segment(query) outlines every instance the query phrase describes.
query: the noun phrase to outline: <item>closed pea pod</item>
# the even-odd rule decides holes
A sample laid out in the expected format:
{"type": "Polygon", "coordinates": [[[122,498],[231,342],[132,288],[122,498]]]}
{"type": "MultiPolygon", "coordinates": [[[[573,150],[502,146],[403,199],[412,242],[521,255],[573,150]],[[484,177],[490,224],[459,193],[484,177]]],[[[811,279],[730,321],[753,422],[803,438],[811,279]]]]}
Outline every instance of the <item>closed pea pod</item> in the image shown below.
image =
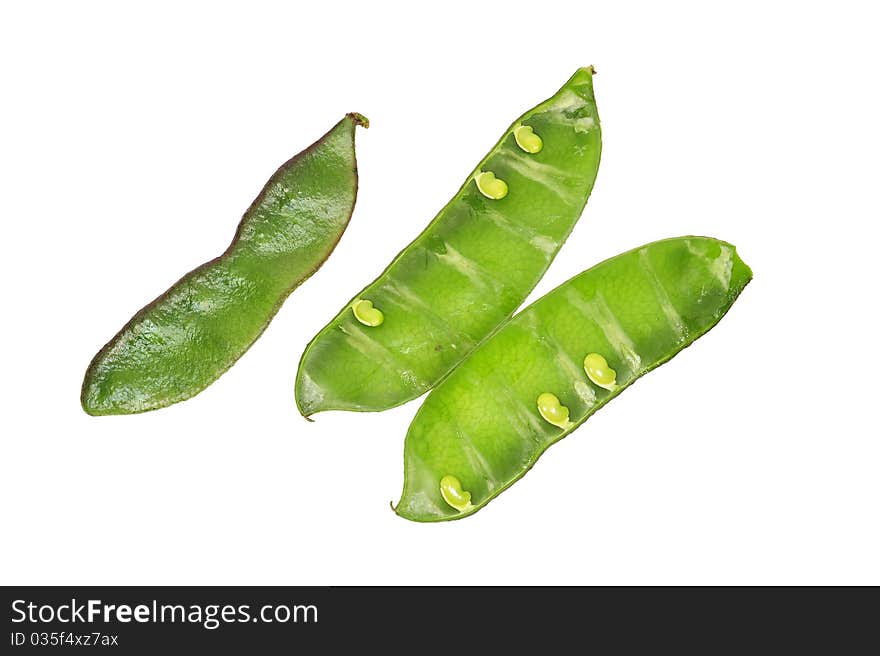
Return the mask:
{"type": "Polygon", "coordinates": [[[296,379],[296,402],[304,416],[327,410],[377,411],[397,406],[426,392],[468,355],[472,349],[515,311],[542,276],[579,218],[592,188],[600,162],[601,136],[593,92],[591,67],[578,70],[554,96],[529,111],[512,124],[423,233],[404,249],[378,278],[355,296],[355,301],[368,301],[382,313],[382,323],[364,322],[348,305],[310,342],[301,359],[296,379]]]}
{"type": "Polygon", "coordinates": [[[164,407],[196,395],[224,373],[257,339],[291,291],[316,271],[333,250],[351,218],[358,186],[353,136],[357,125],[367,127],[367,120],[359,114],[349,114],[318,141],[286,163],[273,175],[242,218],[230,247],[219,257],[193,270],[135,315],[93,359],[84,377],[81,400],[84,411],[94,415],[137,413],[164,407]]]}
{"type": "Polygon", "coordinates": [[[722,318],[751,278],[751,272],[728,243],[709,238],[685,237],[652,243],[606,261],[574,277],[519,313],[502,327],[430,393],[411,424],[405,442],[405,484],[396,512],[409,520],[439,521],[459,518],[474,513],[525,474],[545,450],[573,430],[643,374],[665,362],[709,330],[722,318]],[[450,503],[440,489],[444,477],[452,477],[468,490],[468,504],[450,503]]]}

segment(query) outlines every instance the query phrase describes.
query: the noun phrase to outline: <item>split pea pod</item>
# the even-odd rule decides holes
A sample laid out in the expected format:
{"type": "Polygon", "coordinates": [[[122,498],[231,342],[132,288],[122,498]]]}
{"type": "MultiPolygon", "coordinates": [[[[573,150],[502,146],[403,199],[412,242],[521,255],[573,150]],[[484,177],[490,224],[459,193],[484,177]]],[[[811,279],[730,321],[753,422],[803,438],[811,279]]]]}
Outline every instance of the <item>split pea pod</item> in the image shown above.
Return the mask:
{"type": "Polygon", "coordinates": [[[190,398],[206,388],[236,362],[264,330],[288,295],[319,268],[335,247],[351,218],[357,190],[357,174],[354,144],[355,127],[369,125],[363,116],[353,113],[346,116],[322,138],[287,162],[273,175],[242,218],[232,243],[221,256],[194,269],[134,316],[111,341],[100,350],[87,369],[80,399],[86,413],[97,415],[137,413],[157,409],[190,398]]]}
{"type": "Polygon", "coordinates": [[[411,424],[405,442],[405,483],[396,512],[407,519],[424,522],[457,519],[476,512],[526,473],[547,448],[570,433],[636,379],[665,362],[713,327],[725,314],[751,278],[751,272],[728,243],[709,238],[685,237],[655,242],[608,260],[567,281],[515,316],[430,393],[411,424]]]}
{"type": "Polygon", "coordinates": [[[296,384],[296,403],[304,416],[327,410],[378,411],[397,406],[424,393],[463,360],[471,350],[516,310],[543,275],[583,211],[598,170],[601,147],[599,120],[593,94],[592,67],[578,70],[554,96],[516,119],[429,226],[395,258],[385,271],[351,300],[309,344],[300,362],[296,384]]]}

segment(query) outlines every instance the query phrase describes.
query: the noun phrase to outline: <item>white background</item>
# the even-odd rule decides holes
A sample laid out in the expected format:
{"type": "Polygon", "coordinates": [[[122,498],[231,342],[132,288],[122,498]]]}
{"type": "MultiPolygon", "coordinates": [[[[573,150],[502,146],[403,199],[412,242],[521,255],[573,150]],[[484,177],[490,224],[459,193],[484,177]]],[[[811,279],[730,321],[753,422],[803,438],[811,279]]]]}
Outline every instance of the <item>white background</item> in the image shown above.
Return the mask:
{"type": "Polygon", "coordinates": [[[2,218],[2,453],[0,457],[0,582],[10,584],[709,584],[880,584],[880,432],[877,425],[878,72],[877,19],[856,3],[682,3],[492,2],[459,3],[244,3],[236,10],[219,3],[8,2],[0,12],[0,210],[2,218]],[[388,507],[401,488],[403,437],[420,401],[380,414],[327,413],[309,425],[295,412],[293,388],[297,359],[313,334],[428,223],[513,118],[553,93],[578,66],[596,66],[595,90],[603,127],[604,153],[595,191],[574,233],[530,300],[605,257],[659,238],[699,233],[732,241],[755,272],[755,279],[717,329],[629,390],[542,458],[532,472],[478,514],[460,522],[424,526],[399,519],[388,507]],[[264,335],[230,372],[193,400],[141,416],[91,418],[79,408],[80,381],[91,356],[134,312],[190,269],[224,250],[242,213],[277,166],[316,139],[347,111],[362,111],[373,123],[357,137],[361,190],[351,226],[327,264],[292,296],[264,335]]]}

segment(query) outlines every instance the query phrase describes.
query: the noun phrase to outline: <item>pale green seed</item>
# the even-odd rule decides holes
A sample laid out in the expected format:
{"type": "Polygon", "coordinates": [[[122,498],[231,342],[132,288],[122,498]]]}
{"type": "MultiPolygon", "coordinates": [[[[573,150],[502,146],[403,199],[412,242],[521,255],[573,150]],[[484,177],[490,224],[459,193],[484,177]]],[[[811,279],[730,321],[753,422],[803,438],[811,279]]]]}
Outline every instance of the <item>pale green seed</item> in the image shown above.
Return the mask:
{"type": "Polygon", "coordinates": [[[454,476],[450,475],[445,475],[440,482],[440,489],[441,495],[445,502],[452,507],[460,512],[464,512],[472,508],[470,492],[462,490],[461,482],[454,476]]]}
{"type": "Polygon", "coordinates": [[[537,399],[537,404],[538,410],[543,419],[556,426],[565,429],[569,428],[573,425],[569,420],[569,412],[568,408],[562,405],[558,397],[551,393],[545,392],[540,395],[537,399]]]}
{"type": "Polygon", "coordinates": [[[351,304],[352,311],[356,319],[361,323],[367,326],[373,327],[381,325],[384,320],[384,314],[378,308],[374,308],[372,301],[358,299],[351,304]]]}
{"type": "Polygon", "coordinates": [[[589,353],[584,360],[584,369],[589,379],[598,386],[611,391],[615,390],[616,384],[616,371],[609,366],[606,360],[602,355],[595,353],[589,353]]]}
{"type": "Polygon", "coordinates": [[[505,197],[508,193],[508,186],[506,182],[496,177],[494,173],[490,171],[480,172],[475,178],[475,181],[478,189],[482,194],[488,198],[495,200],[499,200],[505,197]]]}
{"type": "Polygon", "coordinates": [[[514,129],[513,134],[517,145],[524,151],[531,154],[535,154],[541,151],[543,147],[543,140],[539,135],[535,134],[531,126],[521,125],[514,129]]]}

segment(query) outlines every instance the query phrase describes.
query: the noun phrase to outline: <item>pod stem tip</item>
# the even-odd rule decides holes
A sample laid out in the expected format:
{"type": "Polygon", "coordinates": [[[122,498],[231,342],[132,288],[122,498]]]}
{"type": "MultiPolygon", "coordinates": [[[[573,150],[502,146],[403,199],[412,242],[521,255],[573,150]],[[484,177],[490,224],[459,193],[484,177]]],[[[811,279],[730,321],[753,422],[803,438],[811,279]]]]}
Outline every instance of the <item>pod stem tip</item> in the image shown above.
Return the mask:
{"type": "Polygon", "coordinates": [[[361,114],[356,112],[349,112],[346,116],[350,119],[357,125],[359,125],[365,128],[369,128],[370,123],[368,118],[361,114]]]}

